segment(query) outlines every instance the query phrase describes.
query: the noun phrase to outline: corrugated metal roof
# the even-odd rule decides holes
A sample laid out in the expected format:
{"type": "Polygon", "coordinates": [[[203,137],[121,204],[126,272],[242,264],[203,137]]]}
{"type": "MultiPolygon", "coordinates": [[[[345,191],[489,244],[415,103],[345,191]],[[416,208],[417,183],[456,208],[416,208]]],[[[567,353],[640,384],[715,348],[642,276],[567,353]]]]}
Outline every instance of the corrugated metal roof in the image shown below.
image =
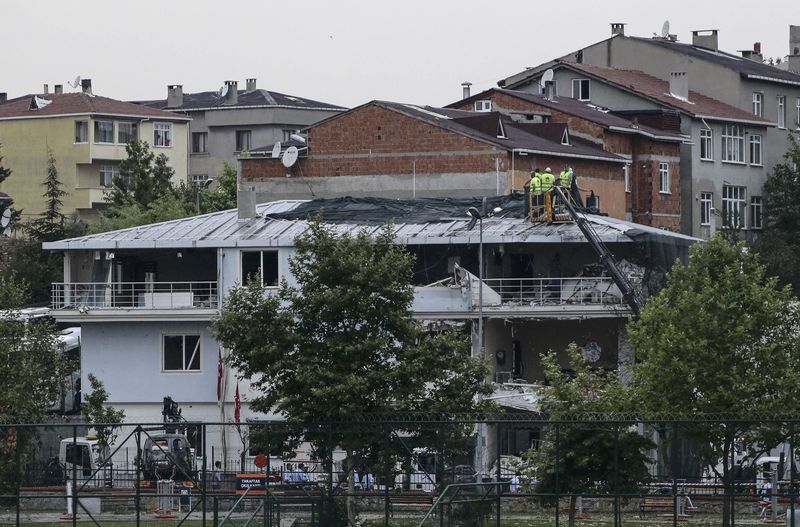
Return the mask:
{"type": "MultiPolygon", "coordinates": [[[[257,207],[258,218],[240,221],[235,209],[177,220],[46,243],[42,247],[51,250],[96,250],[162,248],[275,247],[279,246],[292,247],[295,238],[307,229],[308,222],[304,220],[271,219],[267,216],[292,210],[305,201],[295,200],[268,202],[257,207]]],[[[542,243],[585,242],[584,237],[574,223],[554,224],[532,224],[524,218],[495,217],[484,219],[483,238],[485,243],[542,243]]],[[[395,226],[397,242],[407,244],[470,244],[479,242],[479,228],[468,229],[469,220],[465,213],[463,218],[443,218],[438,222],[399,223],[395,226]]],[[[632,242],[632,237],[643,233],[660,236],[679,242],[692,242],[694,238],[637,224],[600,216],[586,215],[604,242],[632,242]]],[[[338,233],[354,233],[365,229],[373,236],[377,235],[382,227],[373,222],[368,224],[356,222],[327,224],[338,233]]]]}

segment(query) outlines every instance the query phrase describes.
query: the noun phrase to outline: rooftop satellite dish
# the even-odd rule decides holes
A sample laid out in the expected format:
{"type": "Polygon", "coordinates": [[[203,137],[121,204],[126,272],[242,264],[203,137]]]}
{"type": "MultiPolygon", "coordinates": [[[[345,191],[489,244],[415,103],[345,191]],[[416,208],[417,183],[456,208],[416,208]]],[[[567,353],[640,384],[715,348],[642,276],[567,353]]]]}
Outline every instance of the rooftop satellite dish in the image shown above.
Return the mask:
{"type": "Polygon", "coordinates": [[[288,148],[281,158],[283,165],[287,168],[289,168],[295,164],[298,158],[298,149],[293,146],[288,148]]]}
{"type": "Polygon", "coordinates": [[[281,149],[281,142],[279,141],[277,142],[276,142],[272,150],[271,155],[272,158],[278,158],[280,157],[281,149]]]}
{"type": "Polygon", "coordinates": [[[667,20],[663,23],[661,31],[661,37],[667,39],[669,36],[670,25],[668,20],[667,20]]]}
{"type": "Polygon", "coordinates": [[[12,213],[11,209],[5,209],[0,217],[0,228],[6,228],[9,224],[11,220],[12,213]]]}
{"type": "Polygon", "coordinates": [[[222,86],[219,93],[221,98],[224,98],[227,94],[229,90],[229,86],[227,84],[222,86]]]}
{"type": "Polygon", "coordinates": [[[75,77],[74,82],[67,81],[67,84],[71,86],[74,90],[76,88],[80,85],[81,79],[80,75],[75,77]]]}
{"type": "Polygon", "coordinates": [[[554,77],[554,73],[552,69],[547,69],[543,74],[540,81],[540,85],[543,89],[544,87],[546,82],[548,82],[552,81],[554,77]]]}

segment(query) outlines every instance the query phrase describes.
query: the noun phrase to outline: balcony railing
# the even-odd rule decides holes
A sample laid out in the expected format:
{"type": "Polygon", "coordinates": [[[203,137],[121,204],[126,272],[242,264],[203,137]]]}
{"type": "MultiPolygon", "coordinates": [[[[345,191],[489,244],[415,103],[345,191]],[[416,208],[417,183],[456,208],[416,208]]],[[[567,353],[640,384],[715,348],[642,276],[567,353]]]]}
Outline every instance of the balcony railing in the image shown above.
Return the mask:
{"type": "Polygon", "coordinates": [[[217,281],[210,282],[134,282],[94,283],[53,283],[51,300],[53,309],[69,310],[98,309],[216,309],[218,305],[217,281]]]}
{"type": "MultiPolygon", "coordinates": [[[[516,304],[522,306],[566,305],[616,305],[622,303],[622,295],[610,277],[579,277],[571,278],[556,277],[552,278],[517,278],[485,279],[483,283],[497,295],[484,295],[484,306],[516,304]]],[[[477,294],[476,290],[473,295],[477,294]]]]}

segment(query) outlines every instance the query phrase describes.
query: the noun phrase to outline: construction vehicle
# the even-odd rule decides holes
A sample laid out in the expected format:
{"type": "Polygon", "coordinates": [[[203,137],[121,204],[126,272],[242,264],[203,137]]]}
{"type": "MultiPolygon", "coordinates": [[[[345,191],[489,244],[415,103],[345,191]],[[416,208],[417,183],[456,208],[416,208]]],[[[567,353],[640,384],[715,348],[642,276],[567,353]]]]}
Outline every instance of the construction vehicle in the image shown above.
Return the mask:
{"type": "Polygon", "coordinates": [[[162,414],[165,426],[154,429],[145,429],[147,435],[139,458],[144,481],[150,482],[164,479],[181,480],[194,480],[197,476],[196,458],[195,453],[186,434],[186,427],[179,424],[186,422],[177,403],[167,396],[163,400],[162,414]]]}
{"type": "Polygon", "coordinates": [[[572,221],[576,224],[599,258],[601,263],[621,292],[623,300],[627,303],[630,308],[634,318],[638,318],[644,303],[644,299],[631,282],[621,271],[614,256],[597,234],[591,224],[582,213],[578,212],[575,203],[579,198],[577,186],[573,184],[573,189],[567,194],[560,186],[555,186],[549,191],[544,193],[542,197],[537,203],[533,202],[535,196],[529,195],[530,220],[534,222],[559,223],[572,221]]]}

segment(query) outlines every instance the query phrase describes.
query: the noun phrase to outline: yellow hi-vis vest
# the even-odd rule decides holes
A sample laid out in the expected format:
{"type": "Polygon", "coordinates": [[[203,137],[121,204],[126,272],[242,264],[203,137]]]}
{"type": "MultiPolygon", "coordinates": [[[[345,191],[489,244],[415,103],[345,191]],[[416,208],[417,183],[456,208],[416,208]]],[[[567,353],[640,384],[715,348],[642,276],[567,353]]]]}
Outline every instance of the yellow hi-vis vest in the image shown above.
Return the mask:
{"type": "Polygon", "coordinates": [[[530,191],[532,195],[538,196],[542,194],[542,183],[540,175],[536,173],[531,177],[530,184],[530,191]]]}
{"type": "Polygon", "coordinates": [[[554,185],[555,181],[555,177],[552,173],[546,172],[541,175],[542,191],[545,192],[549,192],[554,185]]]}
{"type": "Polygon", "coordinates": [[[560,186],[567,189],[571,189],[572,179],[572,172],[566,170],[561,172],[559,178],[560,182],[560,186]]]}

